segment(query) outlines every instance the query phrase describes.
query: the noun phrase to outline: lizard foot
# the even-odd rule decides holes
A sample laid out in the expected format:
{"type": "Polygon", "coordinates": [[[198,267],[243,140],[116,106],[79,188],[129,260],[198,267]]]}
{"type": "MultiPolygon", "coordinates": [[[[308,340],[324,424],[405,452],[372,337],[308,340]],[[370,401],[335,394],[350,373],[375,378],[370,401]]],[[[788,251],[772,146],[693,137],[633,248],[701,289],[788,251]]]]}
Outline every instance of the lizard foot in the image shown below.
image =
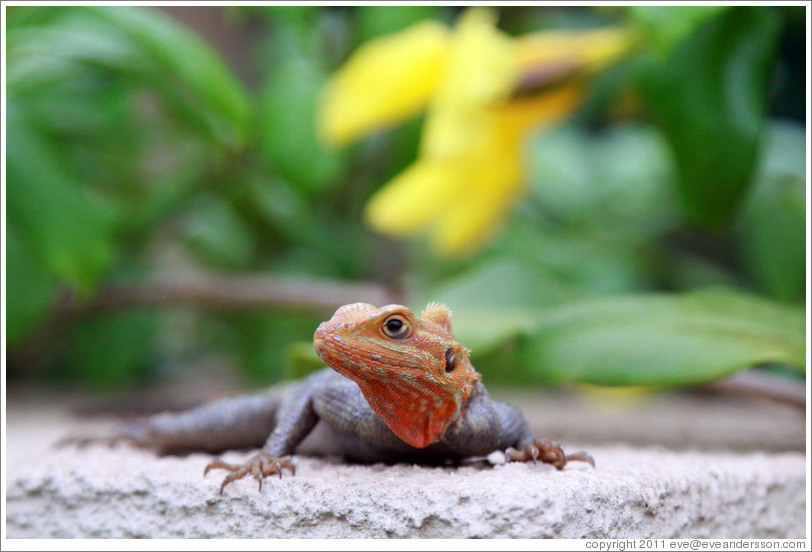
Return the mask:
{"type": "Polygon", "coordinates": [[[270,475],[277,474],[281,480],[282,474],[282,469],[286,468],[290,471],[292,475],[295,474],[295,466],[292,461],[290,456],[277,457],[261,450],[259,453],[253,456],[241,464],[230,464],[217,459],[209,463],[204,470],[204,477],[211,469],[224,469],[230,472],[224,479],[220,488],[220,494],[222,494],[225,487],[232,482],[251,474],[258,482],[260,492],[262,487],[263,478],[270,475]]]}
{"type": "Polygon", "coordinates": [[[594,468],[595,464],[594,460],[589,454],[584,451],[580,451],[572,454],[566,454],[561,446],[556,442],[546,438],[538,438],[532,443],[524,447],[520,451],[510,446],[505,452],[506,460],[523,462],[531,460],[535,463],[539,460],[545,463],[551,464],[560,470],[570,461],[580,461],[589,463],[594,468]]]}

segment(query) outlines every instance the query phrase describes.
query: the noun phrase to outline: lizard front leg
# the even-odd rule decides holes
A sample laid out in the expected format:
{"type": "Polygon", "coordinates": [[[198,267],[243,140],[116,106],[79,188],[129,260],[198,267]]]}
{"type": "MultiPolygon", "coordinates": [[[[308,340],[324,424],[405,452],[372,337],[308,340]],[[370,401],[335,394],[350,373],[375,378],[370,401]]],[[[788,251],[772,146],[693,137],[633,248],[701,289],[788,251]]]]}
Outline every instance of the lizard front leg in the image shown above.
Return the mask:
{"type": "Polygon", "coordinates": [[[477,385],[465,412],[459,421],[447,431],[440,444],[446,449],[460,454],[475,455],[485,455],[496,450],[504,450],[506,461],[527,461],[548,463],[561,470],[569,461],[581,461],[589,463],[594,467],[594,460],[588,453],[581,451],[567,455],[559,444],[547,438],[535,438],[521,411],[511,405],[491,400],[485,388],[481,384],[477,385]]]}
{"type": "Polygon", "coordinates": [[[531,461],[535,463],[539,461],[550,464],[560,470],[570,461],[579,461],[586,462],[595,467],[595,462],[591,455],[583,451],[569,454],[565,453],[561,445],[551,439],[544,437],[538,438],[534,437],[522,413],[515,407],[502,403],[494,402],[493,406],[499,414],[507,433],[512,435],[516,444],[510,446],[504,451],[506,461],[517,461],[522,462],[531,461]]]}
{"type": "Polygon", "coordinates": [[[217,459],[209,463],[204,470],[204,476],[213,469],[222,469],[230,472],[223,480],[220,487],[221,495],[226,485],[250,475],[256,480],[261,491],[263,478],[276,474],[281,478],[283,467],[295,474],[295,466],[290,456],[301,442],[312,430],[319,418],[313,408],[313,394],[319,387],[318,379],[311,378],[304,382],[280,408],[277,415],[277,424],[260,451],[241,464],[233,464],[217,459]]]}

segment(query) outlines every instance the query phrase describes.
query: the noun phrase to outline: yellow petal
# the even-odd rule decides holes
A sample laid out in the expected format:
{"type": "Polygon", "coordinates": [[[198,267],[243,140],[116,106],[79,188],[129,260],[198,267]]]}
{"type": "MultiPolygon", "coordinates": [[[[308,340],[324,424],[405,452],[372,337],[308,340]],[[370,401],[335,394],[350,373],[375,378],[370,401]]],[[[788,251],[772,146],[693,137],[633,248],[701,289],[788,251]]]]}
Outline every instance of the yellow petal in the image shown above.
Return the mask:
{"type": "Polygon", "coordinates": [[[634,34],[626,29],[615,27],[609,27],[600,29],[581,31],[544,31],[523,36],[516,40],[516,61],[523,70],[548,64],[572,63],[582,67],[587,72],[593,72],[612,62],[631,48],[635,40],[634,34]]]}
{"type": "Polygon", "coordinates": [[[524,98],[516,99],[497,107],[493,109],[494,123],[502,134],[512,136],[518,139],[524,134],[532,130],[544,129],[557,123],[572,113],[580,106],[583,95],[583,83],[580,79],[568,85],[554,89],[545,93],[524,98]]]}
{"type": "Polygon", "coordinates": [[[490,122],[483,117],[485,108],[507,99],[514,87],[518,76],[513,40],[496,28],[494,12],[483,8],[474,8],[465,12],[457,26],[449,45],[449,54],[446,69],[430,104],[421,145],[421,154],[440,157],[455,156],[472,147],[471,142],[477,140],[490,122]]]}
{"type": "Polygon", "coordinates": [[[437,219],[432,229],[432,244],[435,250],[442,255],[455,255],[471,249],[481,244],[491,233],[514,202],[522,183],[522,168],[518,149],[498,156],[494,156],[473,168],[478,171],[478,179],[471,184],[471,189],[459,195],[455,201],[451,203],[443,217],[437,219]]]}
{"type": "Polygon", "coordinates": [[[325,142],[335,145],[345,145],[365,135],[413,116],[425,106],[436,87],[446,63],[448,38],[448,29],[437,21],[428,21],[414,25],[399,33],[375,39],[362,45],[328,82],[322,95],[318,119],[320,136],[325,142]]]}
{"type": "Polygon", "coordinates": [[[465,184],[455,200],[448,203],[445,215],[437,219],[432,229],[433,245],[438,253],[448,255],[458,254],[478,246],[490,235],[521,193],[524,183],[523,144],[528,131],[554,124],[575,110],[581,102],[582,88],[580,82],[569,86],[554,90],[540,96],[510,101],[491,110],[490,125],[482,137],[481,147],[471,150],[467,156],[456,163],[456,172],[465,184]]]}
{"type": "Polygon", "coordinates": [[[481,244],[495,228],[520,192],[523,184],[523,172],[521,138],[494,124],[489,130],[482,149],[469,151],[469,155],[457,161],[456,170],[463,183],[461,190],[446,206],[446,212],[436,220],[432,228],[432,244],[440,254],[457,254],[481,244]]]}
{"type": "Polygon", "coordinates": [[[474,8],[466,11],[461,17],[455,29],[449,45],[449,53],[448,64],[436,94],[436,101],[457,103],[461,101],[466,104],[480,106],[506,98],[509,94],[516,76],[515,54],[513,39],[496,28],[496,14],[491,10],[484,8],[474,8]]]}
{"type": "Polygon", "coordinates": [[[419,160],[385,186],[370,200],[365,211],[366,221],[379,232],[402,237],[427,229],[436,252],[447,255],[458,254],[479,245],[494,229],[521,192],[523,181],[523,143],[528,131],[554,124],[577,108],[582,100],[585,77],[628,50],[632,43],[631,34],[619,29],[545,32],[514,40],[496,29],[494,13],[486,9],[475,8],[465,12],[451,37],[446,40],[444,62],[431,91],[419,160]],[[516,96],[528,74],[539,78],[545,86],[528,88],[527,95],[516,96]]]}
{"type": "Polygon", "coordinates": [[[464,184],[456,164],[452,162],[427,159],[420,159],[402,172],[375,194],[366,205],[364,215],[366,222],[379,232],[395,236],[404,236],[420,230],[437,218],[443,216],[449,205],[463,190],[464,184]]]}

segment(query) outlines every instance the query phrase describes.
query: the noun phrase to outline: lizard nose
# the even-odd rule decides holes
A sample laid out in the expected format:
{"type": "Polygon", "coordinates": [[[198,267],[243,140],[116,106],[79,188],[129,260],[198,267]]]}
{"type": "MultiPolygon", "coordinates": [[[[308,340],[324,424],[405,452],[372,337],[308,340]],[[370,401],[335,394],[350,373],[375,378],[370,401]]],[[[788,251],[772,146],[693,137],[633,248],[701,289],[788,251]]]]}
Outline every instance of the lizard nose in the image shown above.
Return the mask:
{"type": "Polygon", "coordinates": [[[332,328],[328,327],[328,322],[324,322],[319,325],[314,334],[313,341],[315,350],[318,356],[321,358],[328,352],[329,348],[328,342],[331,331],[332,328]]]}
{"type": "Polygon", "coordinates": [[[325,338],[324,324],[321,324],[317,329],[314,334],[313,340],[315,351],[316,349],[317,354],[321,355],[325,348],[324,338],[325,338]]]}

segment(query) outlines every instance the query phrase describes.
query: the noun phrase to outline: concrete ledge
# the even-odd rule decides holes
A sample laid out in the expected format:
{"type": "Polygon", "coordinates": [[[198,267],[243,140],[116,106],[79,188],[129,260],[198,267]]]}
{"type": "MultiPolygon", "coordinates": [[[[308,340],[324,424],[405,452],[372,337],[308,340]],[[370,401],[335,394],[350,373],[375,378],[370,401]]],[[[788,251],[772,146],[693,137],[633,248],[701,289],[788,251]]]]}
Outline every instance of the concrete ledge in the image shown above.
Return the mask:
{"type": "Polygon", "coordinates": [[[804,457],[795,453],[768,455],[695,454],[621,448],[592,449],[599,463],[596,471],[582,464],[560,472],[546,466],[509,464],[488,468],[430,468],[407,465],[347,465],[300,457],[297,476],[268,480],[260,494],[253,481],[239,481],[218,495],[218,477],[201,478],[207,455],[158,459],[142,451],[97,449],[52,454],[33,464],[10,463],[7,502],[7,529],[9,538],[210,537],[274,538],[391,537],[567,537],[754,537],[803,538],[805,530],[804,457]]]}
{"type": "MultiPolygon", "coordinates": [[[[8,538],[187,537],[297,538],[366,537],[548,537],[581,538],[754,537],[805,538],[806,464],[803,452],[674,451],[655,447],[614,446],[564,440],[568,449],[586,448],[596,457],[597,469],[575,463],[560,473],[548,466],[520,464],[455,467],[423,467],[408,465],[349,465],[328,459],[297,457],[297,476],[267,480],[260,494],[253,481],[237,481],[219,495],[220,474],[201,475],[209,455],[158,458],[147,452],[128,448],[94,447],[82,450],[54,450],[49,446],[58,438],[78,430],[97,432],[103,423],[72,420],[58,404],[29,406],[9,405],[7,435],[7,534],[8,538]]],[[[236,452],[225,456],[233,461],[247,456],[236,452]]]]}

